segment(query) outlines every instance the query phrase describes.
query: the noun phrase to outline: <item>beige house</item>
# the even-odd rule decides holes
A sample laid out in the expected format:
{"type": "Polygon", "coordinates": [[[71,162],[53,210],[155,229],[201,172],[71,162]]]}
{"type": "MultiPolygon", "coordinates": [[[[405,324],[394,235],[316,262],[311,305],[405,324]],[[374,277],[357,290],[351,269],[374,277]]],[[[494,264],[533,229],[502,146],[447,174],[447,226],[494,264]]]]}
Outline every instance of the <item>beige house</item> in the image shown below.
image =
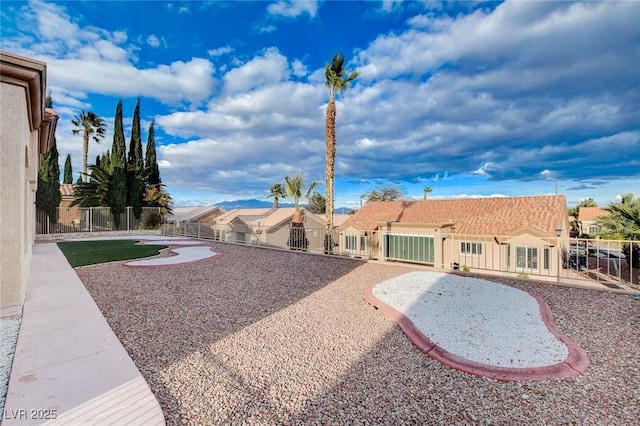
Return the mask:
{"type": "Polygon", "coordinates": [[[601,231],[600,225],[597,225],[595,220],[597,217],[610,215],[608,211],[602,208],[596,207],[580,207],[578,217],[578,223],[581,235],[591,235],[596,234],[601,231]]]}
{"type": "MultiPolygon", "coordinates": [[[[233,210],[218,217],[214,226],[216,238],[223,241],[238,242],[256,245],[263,245],[281,247],[287,247],[287,243],[290,236],[290,229],[295,209],[290,208],[266,209],[239,209],[233,210]]],[[[324,238],[324,218],[302,209],[301,210],[305,231],[305,235],[308,242],[308,249],[314,251],[322,251],[324,238]]]]}
{"type": "Polygon", "coordinates": [[[1,78],[0,101],[0,200],[0,293],[1,316],[21,314],[24,301],[35,233],[35,197],[40,155],[48,150],[53,140],[58,117],[52,109],[45,109],[46,91],[46,64],[41,62],[0,51],[0,72],[1,78]]]}
{"type": "Polygon", "coordinates": [[[168,223],[198,223],[211,224],[215,222],[216,218],[225,213],[223,210],[216,206],[199,206],[197,207],[177,207],[172,209],[172,213],[165,216],[165,221],[168,223]]]}
{"type": "Polygon", "coordinates": [[[568,236],[569,226],[565,198],[561,196],[535,196],[531,197],[503,197],[441,200],[369,202],[339,227],[339,250],[352,256],[428,264],[438,268],[463,268],[545,275],[556,275],[565,249],[558,249],[559,242],[568,236]]]}

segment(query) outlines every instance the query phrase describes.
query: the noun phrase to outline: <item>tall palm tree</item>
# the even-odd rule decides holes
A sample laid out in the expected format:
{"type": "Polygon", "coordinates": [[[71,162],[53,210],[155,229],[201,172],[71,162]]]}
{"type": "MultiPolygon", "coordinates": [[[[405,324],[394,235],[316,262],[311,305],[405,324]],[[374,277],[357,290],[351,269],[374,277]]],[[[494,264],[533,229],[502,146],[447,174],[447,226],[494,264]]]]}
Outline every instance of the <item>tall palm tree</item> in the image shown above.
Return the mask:
{"type": "Polygon", "coordinates": [[[433,189],[429,186],[426,186],[424,189],[424,200],[428,199],[427,198],[427,195],[432,192],[433,189]]]}
{"type": "Polygon", "coordinates": [[[270,195],[269,193],[268,198],[274,198],[274,204],[273,208],[278,210],[279,206],[279,199],[284,198],[286,198],[287,194],[286,190],[282,184],[276,183],[271,186],[269,190],[270,190],[270,195]]]}
{"type": "Polygon", "coordinates": [[[89,142],[90,136],[98,144],[105,134],[105,124],[103,119],[93,112],[91,111],[86,112],[83,110],[79,116],[74,116],[72,123],[76,128],[72,130],[73,134],[78,134],[82,132],[83,136],[83,167],[82,171],[83,181],[87,183],[87,165],[89,142]]]}
{"type": "Polygon", "coordinates": [[[346,71],[343,67],[345,58],[340,54],[336,53],[333,58],[331,64],[325,65],[325,86],[329,89],[330,95],[326,113],[325,129],[326,147],[326,166],[325,170],[326,188],[326,217],[325,240],[325,252],[332,253],[333,243],[331,237],[333,225],[334,195],[334,181],[335,167],[336,145],[336,136],[335,127],[336,113],[335,96],[340,92],[345,91],[349,88],[349,84],[359,76],[359,71],[354,71],[347,75],[346,71]]]}

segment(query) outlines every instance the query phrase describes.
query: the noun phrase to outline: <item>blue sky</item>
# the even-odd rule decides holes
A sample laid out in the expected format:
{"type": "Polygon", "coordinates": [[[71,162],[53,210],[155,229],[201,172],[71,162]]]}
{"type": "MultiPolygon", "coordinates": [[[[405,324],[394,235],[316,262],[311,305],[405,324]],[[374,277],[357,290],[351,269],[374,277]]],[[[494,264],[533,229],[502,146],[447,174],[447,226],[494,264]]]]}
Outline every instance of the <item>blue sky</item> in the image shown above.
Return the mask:
{"type": "Polygon", "coordinates": [[[570,207],[590,196],[603,206],[625,192],[640,192],[640,2],[591,1],[423,2],[376,1],[142,2],[19,2],[1,1],[1,49],[47,62],[49,87],[60,119],[57,135],[62,164],[67,153],[71,153],[75,173],[81,169],[81,137],[72,134],[71,118],[82,110],[91,110],[104,118],[110,128],[104,142],[90,146],[89,159],[111,148],[113,117],[117,100],[123,101],[126,126],[130,124],[136,98],[140,96],[144,141],[149,123],[154,119],[162,178],[177,205],[201,205],[246,198],[266,199],[269,186],[302,171],[308,180],[324,180],[324,113],[328,99],[322,68],[339,51],[347,58],[346,69],[361,72],[354,85],[337,99],[336,206],[358,207],[361,195],[380,185],[393,184],[403,189],[407,198],[422,198],[425,185],[433,188],[430,198],[537,195],[559,193],[566,195],[570,207]]]}

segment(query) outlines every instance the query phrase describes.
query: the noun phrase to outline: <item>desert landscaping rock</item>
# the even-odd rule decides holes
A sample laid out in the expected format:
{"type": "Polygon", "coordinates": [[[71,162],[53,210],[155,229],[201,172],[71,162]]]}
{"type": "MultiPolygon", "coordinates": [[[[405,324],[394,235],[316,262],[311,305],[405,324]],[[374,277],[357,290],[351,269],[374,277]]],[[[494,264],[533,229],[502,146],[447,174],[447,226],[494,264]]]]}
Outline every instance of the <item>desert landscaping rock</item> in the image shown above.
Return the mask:
{"type": "Polygon", "coordinates": [[[637,350],[640,339],[640,302],[627,295],[500,278],[488,279],[541,296],[550,305],[557,329],[586,350],[593,363],[587,371],[573,379],[538,382],[501,382],[456,371],[423,354],[407,339],[402,330],[365,301],[363,295],[369,286],[417,270],[407,265],[374,263],[217,243],[212,249],[220,255],[202,261],[165,268],[130,268],[114,263],[78,268],[77,272],[161,403],[168,424],[506,424],[601,424],[634,425],[640,417],[640,357],[637,350]]]}

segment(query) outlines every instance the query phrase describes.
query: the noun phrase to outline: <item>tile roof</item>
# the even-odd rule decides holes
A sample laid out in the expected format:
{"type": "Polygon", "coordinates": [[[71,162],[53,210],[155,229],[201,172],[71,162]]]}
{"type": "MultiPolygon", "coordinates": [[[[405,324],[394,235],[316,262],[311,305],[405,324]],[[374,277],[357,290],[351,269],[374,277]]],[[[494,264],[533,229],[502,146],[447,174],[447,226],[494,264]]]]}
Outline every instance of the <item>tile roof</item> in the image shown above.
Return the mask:
{"type": "Polygon", "coordinates": [[[333,217],[333,223],[334,227],[338,227],[348,220],[352,215],[346,214],[334,214],[333,217]]]}
{"type": "Polygon", "coordinates": [[[387,222],[398,222],[408,224],[438,224],[455,223],[456,233],[471,235],[508,235],[520,229],[528,227],[555,237],[555,229],[562,227],[567,220],[566,201],[564,196],[531,196],[529,197],[500,197],[413,201],[369,202],[339,227],[343,229],[349,226],[362,230],[372,230],[377,228],[379,224],[387,222]]]}
{"type": "Polygon", "coordinates": [[[166,216],[166,220],[170,222],[176,222],[191,221],[196,219],[211,212],[217,210],[221,210],[216,206],[197,206],[193,207],[177,207],[172,209],[172,214],[166,216]]]}
{"type": "Polygon", "coordinates": [[[75,187],[75,185],[71,184],[60,184],[60,191],[62,196],[65,197],[69,197],[73,196],[73,191],[75,187]]]}
{"type": "Polygon", "coordinates": [[[243,221],[251,221],[256,220],[262,217],[265,217],[274,209],[270,208],[256,208],[254,209],[235,209],[221,215],[216,218],[216,223],[220,225],[226,225],[232,222],[236,219],[241,216],[243,221]]]}
{"type": "Polygon", "coordinates": [[[606,216],[610,213],[608,211],[602,208],[596,207],[580,207],[579,211],[578,220],[581,221],[593,221],[596,217],[601,216],[606,216]]]}

